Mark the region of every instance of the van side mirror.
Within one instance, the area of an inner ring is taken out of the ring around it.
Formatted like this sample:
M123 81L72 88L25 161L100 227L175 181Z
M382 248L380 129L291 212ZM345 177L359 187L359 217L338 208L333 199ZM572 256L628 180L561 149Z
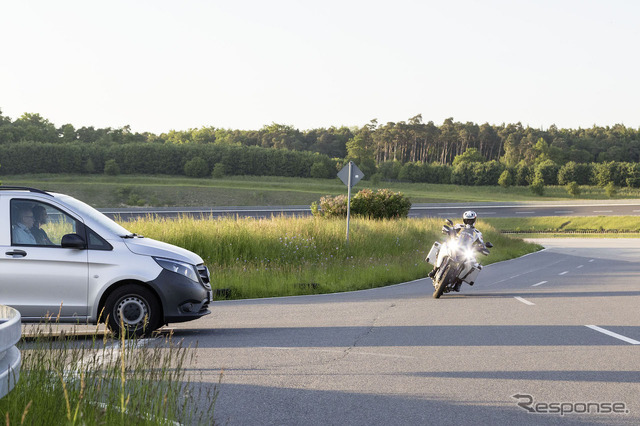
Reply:
M85 249L86 247L86 243L80 235L76 234L67 234L62 237L61 244L62 248Z

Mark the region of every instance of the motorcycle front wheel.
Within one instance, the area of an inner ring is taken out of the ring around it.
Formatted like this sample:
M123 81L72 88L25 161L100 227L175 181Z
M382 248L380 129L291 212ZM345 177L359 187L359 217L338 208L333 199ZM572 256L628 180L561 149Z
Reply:
M435 290L432 296L434 299L438 299L443 294L448 282L452 282L455 278L455 271L449 263L443 272L441 276L442 277L438 282L436 286Z

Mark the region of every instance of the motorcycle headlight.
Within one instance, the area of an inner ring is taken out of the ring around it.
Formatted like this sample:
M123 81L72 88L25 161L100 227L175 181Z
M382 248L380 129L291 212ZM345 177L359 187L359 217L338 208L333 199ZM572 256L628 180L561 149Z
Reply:
M466 260L470 260L474 258L474 251L471 249L466 248L464 252L464 257L465 255Z
M197 283L199 283L199 278L194 266L187 263L165 258L160 258L154 257L154 260L163 268L170 271L184 276Z
M449 241L448 245L450 249L451 250L453 251L458 249L459 244L458 244L457 240L455 240L453 239Z

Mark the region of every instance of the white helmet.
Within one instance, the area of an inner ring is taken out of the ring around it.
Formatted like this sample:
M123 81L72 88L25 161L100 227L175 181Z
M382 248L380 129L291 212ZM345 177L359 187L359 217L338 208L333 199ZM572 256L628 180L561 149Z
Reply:
M465 225L471 225L473 226L477 218L477 214L473 211L467 211L463 213L463 221Z

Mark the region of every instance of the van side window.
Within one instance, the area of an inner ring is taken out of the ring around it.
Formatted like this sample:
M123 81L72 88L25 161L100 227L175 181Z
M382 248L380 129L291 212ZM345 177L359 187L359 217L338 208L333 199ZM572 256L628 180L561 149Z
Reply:
M12 245L48 246L53 247L61 247L61 241L63 236L71 233L75 233L78 228L78 222L66 213L48 204L32 200L16 199L11 199L11 229Z
M86 227L88 239L88 248L92 250L111 250L114 248L109 243L92 230Z

